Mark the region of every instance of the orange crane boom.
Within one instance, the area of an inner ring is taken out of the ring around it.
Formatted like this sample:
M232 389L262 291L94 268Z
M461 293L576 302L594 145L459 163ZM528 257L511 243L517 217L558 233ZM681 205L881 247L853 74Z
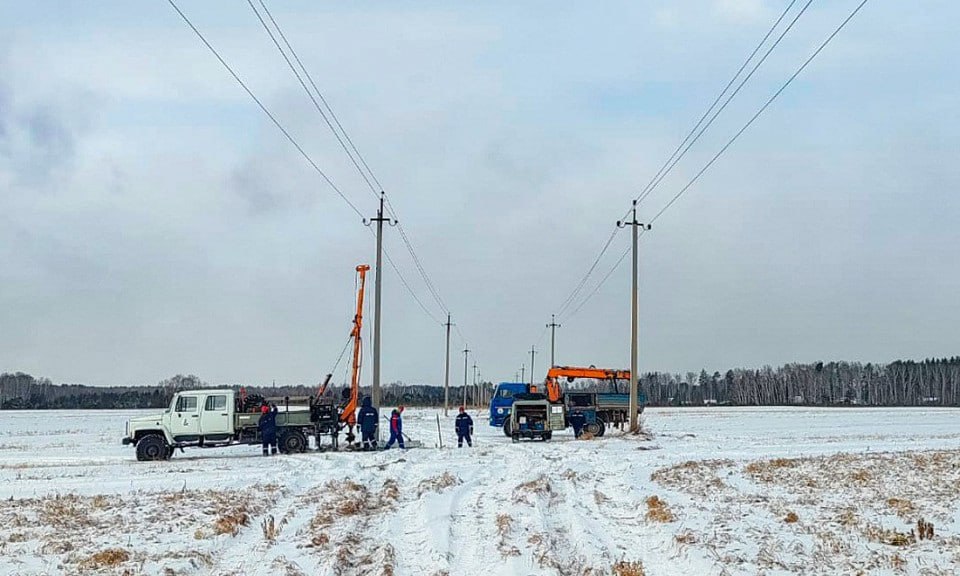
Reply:
M340 416L341 422L345 423L352 428L356 423L356 411L358 406L360 381L360 372L362 360L362 340L361 336L362 326L362 319L366 272L370 269L369 265L362 264L355 267L359 277L358 281L357 304L353 329L351 333L354 343L350 396Z
M556 366L549 369L544 382L548 400L553 403L561 402L562 392L558 379L565 378L572 383L575 379L582 378L602 380L630 380L630 370L607 369L591 367L576 367ZM536 392L535 386L530 391Z

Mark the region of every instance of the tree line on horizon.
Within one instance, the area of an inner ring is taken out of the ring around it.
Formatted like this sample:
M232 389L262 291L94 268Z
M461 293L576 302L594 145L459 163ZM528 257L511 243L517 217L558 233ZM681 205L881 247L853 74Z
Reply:
M767 366L757 369L732 369L725 372L647 373L641 377L639 384L649 406L720 405L755 406L798 405L825 406L851 405L880 406L960 406L960 357L918 361L900 360L886 364L838 362L804 364L794 363L775 368ZM203 388L227 388L240 389L240 385L212 386L193 375L178 375L164 380L153 386L119 386L103 387L78 384L54 384L48 379L17 372L0 374L0 409L115 409L166 408L176 391ZM444 404L444 386L395 382L382 387L382 404L436 407ZM304 398L316 394L317 386L245 386L247 393L277 398ZM566 386L582 390L627 392L628 388L624 383L579 381ZM450 406L458 406L463 396L463 386L449 386ZM345 386L331 386L326 393L338 399L343 393ZM486 401L494 384L486 381L479 386ZM476 389L468 385L469 404L476 404ZM369 394L369 387L363 387L360 393Z

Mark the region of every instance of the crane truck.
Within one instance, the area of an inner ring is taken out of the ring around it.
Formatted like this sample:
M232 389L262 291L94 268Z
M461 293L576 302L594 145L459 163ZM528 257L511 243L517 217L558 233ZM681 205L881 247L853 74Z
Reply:
M573 392L564 392L559 382L564 379L571 383L578 379L591 379L611 382L616 391L620 381L630 381L630 371L590 367L553 366L549 369L542 386L545 392L540 392L540 386L528 385L526 393L514 393L508 415L503 421L503 433L517 442L522 438L538 438L549 441L553 431L565 429L569 424L567 416L575 410L584 414L585 430L596 436L603 436L608 425L621 426L629 421L629 393ZM645 398L640 394L640 413Z

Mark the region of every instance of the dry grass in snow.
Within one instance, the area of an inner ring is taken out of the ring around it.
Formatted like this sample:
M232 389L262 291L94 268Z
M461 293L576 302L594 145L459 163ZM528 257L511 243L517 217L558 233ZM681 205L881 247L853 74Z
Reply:
M692 507L690 516L700 516L701 522L676 537L678 545L703 547L733 574L744 566L808 574L867 573L886 570L935 575L954 574L960 559L960 451L933 451L929 452L840 454L820 457L780 458L737 464L728 460L686 462L653 472L652 479L665 488L679 493L675 508ZM654 521L668 521L672 514L660 513L665 505L657 496L647 500L647 519Z
M314 549L332 572L338 576L372 575L392 576L396 563L396 554L392 544L361 536L368 533L373 522L381 515L393 509L401 496L398 484L395 479L386 479L377 491L352 481L331 481L308 492L309 496L299 498L299 506L311 506L317 511L298 535L307 539L298 547Z
M183 490L172 492L134 492L124 495L103 495L83 496L71 493L0 501L0 539L5 543L3 552L26 559L32 557L43 565L57 567L69 573L97 571L116 568L118 573L176 573L183 570L194 570L212 564L210 555L191 542L218 537L233 537L250 524L250 519L259 514L268 506L272 491L259 485L245 490ZM159 543L163 552L138 552L137 541ZM179 538L180 534L191 534L193 539Z
M655 495L647 498L645 502L647 509L645 516L647 520L654 522L667 523L675 521L676 517L667 504L657 496Z
M622 560L615 563L612 567L612 572L614 576L645 576L645 572L642 563L638 561L626 561Z
M462 482L459 477L447 471L437 476L423 480L419 483L417 491L419 497L425 493L430 492L441 492L448 488L462 484Z

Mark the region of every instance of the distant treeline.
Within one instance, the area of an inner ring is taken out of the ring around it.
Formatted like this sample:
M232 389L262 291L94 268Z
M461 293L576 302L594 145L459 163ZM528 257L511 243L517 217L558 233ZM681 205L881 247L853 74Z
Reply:
M195 375L178 375L164 380L153 386L120 386L106 387L77 384L53 384L48 378L35 378L27 373L0 373L0 409L113 409L166 408L177 391L205 388L232 388L239 391L240 385L228 386L208 384ZM420 385L408 385L400 382L385 385L382 389L382 401L384 405L443 406L444 392L442 386ZM294 386L244 386L247 394L275 398L305 398L317 394L317 385L298 385ZM451 386L449 390L450 406L458 406L463 396L463 386ZM339 399L344 392L345 387L331 385L325 395ZM491 383L485 382L478 385L487 399L492 388ZM470 402L474 402L476 391L472 385L468 387ZM369 387L362 387L361 394L370 395Z
M779 405L960 406L960 357L921 361L897 361L887 364L838 362L807 364L789 364L778 368L736 369L710 374L705 371L682 374L650 373L642 375L640 386L650 406L719 404L724 405ZM178 375L151 386L96 387L77 384L54 384L45 378L36 378L19 372L0 374L0 409L82 409L165 408L176 391L213 387L194 375ZM444 402L443 386L396 382L383 386L383 405L442 406ZM301 386L268 387L246 386L247 393L275 397L307 397L316 393L316 386ZM578 382L576 388L627 391L623 382L615 385ZM463 386L450 386L450 405L457 406L463 396ZM485 403L489 397L493 383L485 382L478 386ZM330 388L327 394L337 397L343 393L343 386ZM471 404L475 402L476 389L470 385L468 392Z
M718 404L741 405L826 405L911 406L925 405L940 406L960 406L960 357L920 361L897 361L887 364L840 362L805 364L789 364L776 368L768 366L758 369L733 369L723 373L687 373L684 378L674 374L646 374L640 383L651 405Z

